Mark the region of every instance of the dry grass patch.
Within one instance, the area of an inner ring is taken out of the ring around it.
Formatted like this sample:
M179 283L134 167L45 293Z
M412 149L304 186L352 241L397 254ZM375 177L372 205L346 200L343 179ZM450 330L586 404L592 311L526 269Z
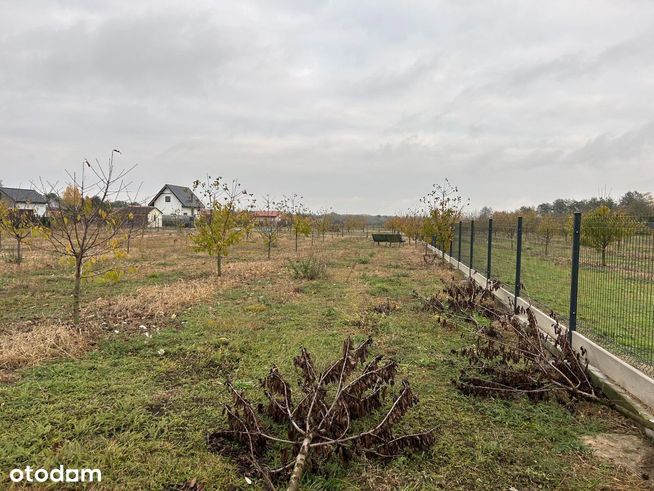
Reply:
M144 286L137 289L132 293L111 298L99 298L86 308L84 317L93 324L93 319L97 319L104 323L116 323L128 324L169 318L173 315L179 313L185 308L205 302L218 292L227 289L244 284L251 280L276 272L279 268L279 263L271 261L255 261L253 262L228 264L225 270L225 276L188 280L179 280L168 284Z
M61 324L42 324L34 326L30 331L14 333L0 336L0 370L11 370L24 367L34 366L49 360L65 357L75 357L89 350L92 345L91 336L87 333L83 333L69 325Z
M208 299L216 290L216 283L208 280L180 280L170 284L155 285L140 287L132 293L111 298L99 298L87 307L84 317L88 319L99 318L109 320L152 319L171 315L178 312L186 307Z

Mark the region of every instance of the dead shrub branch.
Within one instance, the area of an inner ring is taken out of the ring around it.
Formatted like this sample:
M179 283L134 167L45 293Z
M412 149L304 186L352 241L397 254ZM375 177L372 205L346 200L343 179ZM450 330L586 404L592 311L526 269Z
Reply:
M275 365L261 381L261 387L268 403L255 406L229 381L227 387L232 397L232 403L225 406L227 429L214 432L207 436L210 449L224 453L227 441L241 448L241 464L245 459L249 464L249 472L257 473L271 490L282 478L288 478L287 490L297 490L305 469L317 470L322 462L335 456L345 463L357 455L387 459L393 458L408 449L418 450L430 447L435 441L434 430L396 437L392 429L418 401L407 380L402 380L401 389L381 419L369 429L352 432L352 421L372 415L383 407L387 396L395 382L399 366L392 360L384 360L380 354L366 364L372 342L370 337L356 348L349 337L344 343L341 357L321 371L317 369L309 352L303 347L293 363L300 373L298 402L294 402L293 390ZM274 424L264 424L264 419L270 419ZM274 428L285 430L275 432Z

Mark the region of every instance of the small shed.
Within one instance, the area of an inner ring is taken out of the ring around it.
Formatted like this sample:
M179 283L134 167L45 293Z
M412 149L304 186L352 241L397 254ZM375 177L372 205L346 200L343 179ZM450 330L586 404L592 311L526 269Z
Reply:
M151 206L129 206L116 211L121 216L129 216L125 223L125 227L142 228L162 228L163 214L158 208Z

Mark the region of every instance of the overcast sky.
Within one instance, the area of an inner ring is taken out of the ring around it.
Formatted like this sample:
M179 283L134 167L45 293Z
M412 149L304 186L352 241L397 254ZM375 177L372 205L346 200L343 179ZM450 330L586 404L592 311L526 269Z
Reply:
M122 150L121 165L139 164L131 176L136 185L142 182L141 199L154 194L165 182L186 185L207 173L241 180L252 193L275 195L301 193L311 208L330 207L339 212L390 213L416 205L418 198L447 176L470 199L473 207L513 208L563 197L582 198L602 193L617 198L627 190L654 191L654 2L649 0L581 1L436 0L252 1L110 1L0 0L0 179L9 186L27 185L38 177L63 181L65 168L74 170L84 158L106 160L112 147Z

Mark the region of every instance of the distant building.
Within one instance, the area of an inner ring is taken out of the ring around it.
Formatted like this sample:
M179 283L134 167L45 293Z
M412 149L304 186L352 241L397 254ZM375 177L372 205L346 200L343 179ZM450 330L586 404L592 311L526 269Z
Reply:
M264 224L271 221L276 223L282 221L282 213L278 211L274 210L260 211L253 211L252 215L258 224Z
M200 210L204 209L204 205L189 187L166 184L154 197L149 203L149 206L154 207L161 211L164 216L180 216L195 217Z
M41 217L45 217L48 207L48 200L46 197L34 190L26 189L4 187L0 187L0 202L4 203L7 207L22 210L31 210L35 216Z
M157 208L153 206L128 206L117 211L117 214L122 217L126 215L131 217L126 221L125 226L128 227L133 227L137 229L146 228L161 228L163 224L163 213Z

